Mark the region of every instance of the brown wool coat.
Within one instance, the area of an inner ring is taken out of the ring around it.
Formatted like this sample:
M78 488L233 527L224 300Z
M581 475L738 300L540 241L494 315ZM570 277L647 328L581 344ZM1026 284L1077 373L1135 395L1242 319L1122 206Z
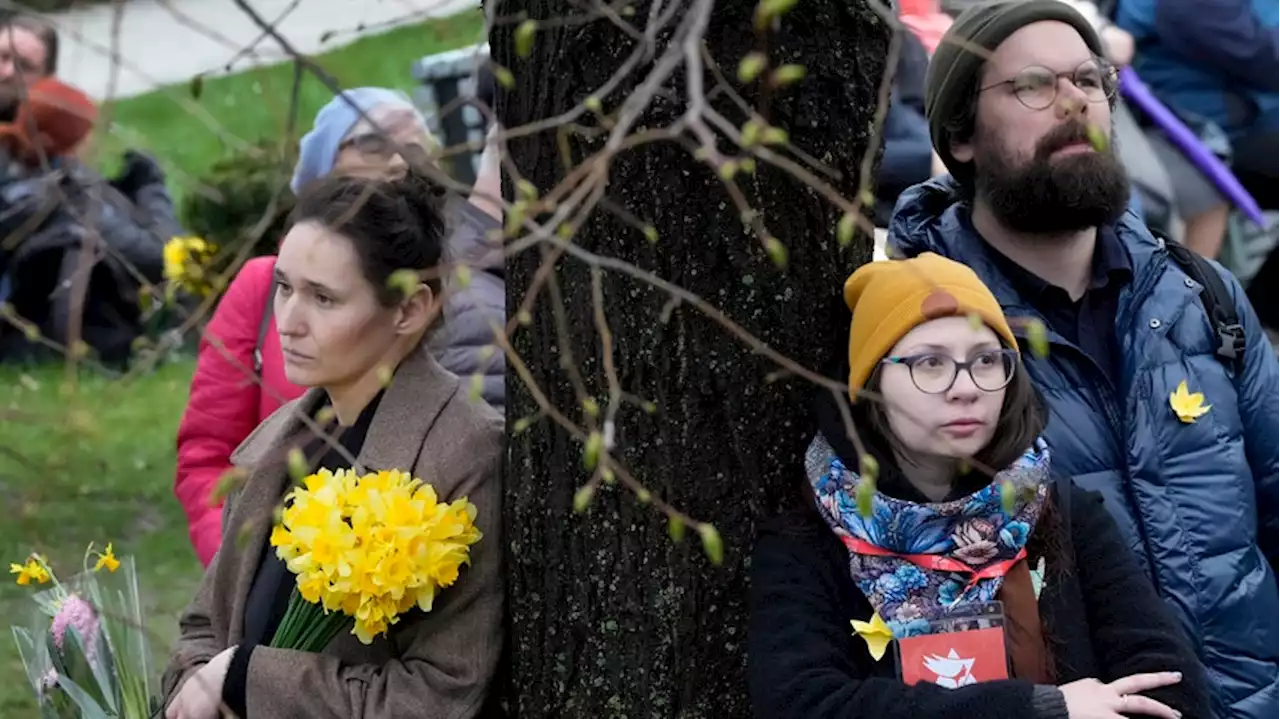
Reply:
M246 704L250 717L278 719L397 718L468 719L480 711L496 668L502 644L503 591L501 569L501 459L504 421L482 401L471 402L457 379L423 352L415 352L402 363L375 414L356 463L367 471L401 468L431 484L444 501L466 496L478 509L476 522L484 537L472 547L471 564L463 567L458 582L439 593L431 613L412 613L367 647L349 633L340 633L323 653L315 654L264 647L255 648L248 670ZM323 399L323 390L313 389L267 418L232 455L233 464L250 472L240 491L225 502L223 541L190 605L180 618L181 633L161 681L166 706L184 681L213 656L242 640L246 598L277 507L288 484L287 452L304 428L301 416L313 414Z

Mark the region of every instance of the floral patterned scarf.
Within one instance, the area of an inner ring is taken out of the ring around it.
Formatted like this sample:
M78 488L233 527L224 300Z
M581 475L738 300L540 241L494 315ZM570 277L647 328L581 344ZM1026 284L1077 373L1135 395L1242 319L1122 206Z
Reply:
M942 610L963 603L995 600L1003 581L1003 575L975 580L965 574L925 569L898 555L931 555L958 560L977 571L996 562L1013 559L1024 549L1049 490L1049 451L1042 439L983 488L966 497L940 503L919 503L896 499L877 492L873 495L871 515L864 517L857 509L856 493L862 478L845 466L825 438L818 433L806 453L806 470L822 515L841 540L860 540L893 555L880 556L850 551L851 577L898 639L928 632L928 619ZM1002 506L1001 483L1011 481L1014 491L1013 511L1007 513Z

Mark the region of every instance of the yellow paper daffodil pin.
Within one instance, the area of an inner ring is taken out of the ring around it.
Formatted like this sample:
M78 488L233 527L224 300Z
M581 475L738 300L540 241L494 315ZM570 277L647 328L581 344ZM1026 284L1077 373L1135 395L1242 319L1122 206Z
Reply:
M1187 380L1183 380L1171 395L1169 401L1171 407L1178 419L1184 423L1194 423L1198 417L1202 416L1208 412L1212 406L1204 404L1204 394L1199 392L1193 393L1189 392Z
M889 644L894 638L891 630L878 613L874 613L869 622L850 620L855 634L867 642L869 652L875 661L879 661L884 655Z

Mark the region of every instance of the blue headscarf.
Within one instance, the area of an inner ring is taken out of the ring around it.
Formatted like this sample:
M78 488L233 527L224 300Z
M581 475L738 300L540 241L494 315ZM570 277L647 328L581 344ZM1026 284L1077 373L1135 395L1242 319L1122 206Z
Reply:
M361 112L367 114L376 107L389 104L413 108L411 100L401 91L376 87L363 87L343 91L341 95L335 97L318 112L313 129L301 139L299 157L290 185L295 195L309 182L329 174L333 169L340 144L361 118Z

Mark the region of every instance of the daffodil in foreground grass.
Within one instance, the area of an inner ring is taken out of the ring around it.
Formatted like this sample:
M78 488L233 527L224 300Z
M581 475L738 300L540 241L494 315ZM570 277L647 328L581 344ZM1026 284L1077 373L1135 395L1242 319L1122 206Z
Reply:
M433 487L396 469L358 476L350 470L319 470L285 495L285 506L269 540L297 581L285 616L272 640L272 646L310 651L321 650L352 619L352 633L367 645L413 608L430 612L437 594L457 581L462 565L470 563L470 547L483 537L474 524L477 509L464 498L448 503L439 501Z
M115 557L112 543L108 543L104 552L96 554L97 560L94 567L94 571L100 571L105 568L109 572L114 573L120 566L120 561Z
M17 575L15 582L19 585L24 586L34 583L43 584L50 581L51 575L42 560L33 554L24 564L10 563L10 573Z
M111 543L99 553L91 543L84 553L81 572L67 579L60 578L45 557L31 553L23 564L10 564L10 570L19 585L49 585L30 595L34 608L25 624L11 627L27 678L36 695L42 717L113 717L119 719L144 719L154 715L149 682L150 655L143 622L136 574L131 557L117 558Z

